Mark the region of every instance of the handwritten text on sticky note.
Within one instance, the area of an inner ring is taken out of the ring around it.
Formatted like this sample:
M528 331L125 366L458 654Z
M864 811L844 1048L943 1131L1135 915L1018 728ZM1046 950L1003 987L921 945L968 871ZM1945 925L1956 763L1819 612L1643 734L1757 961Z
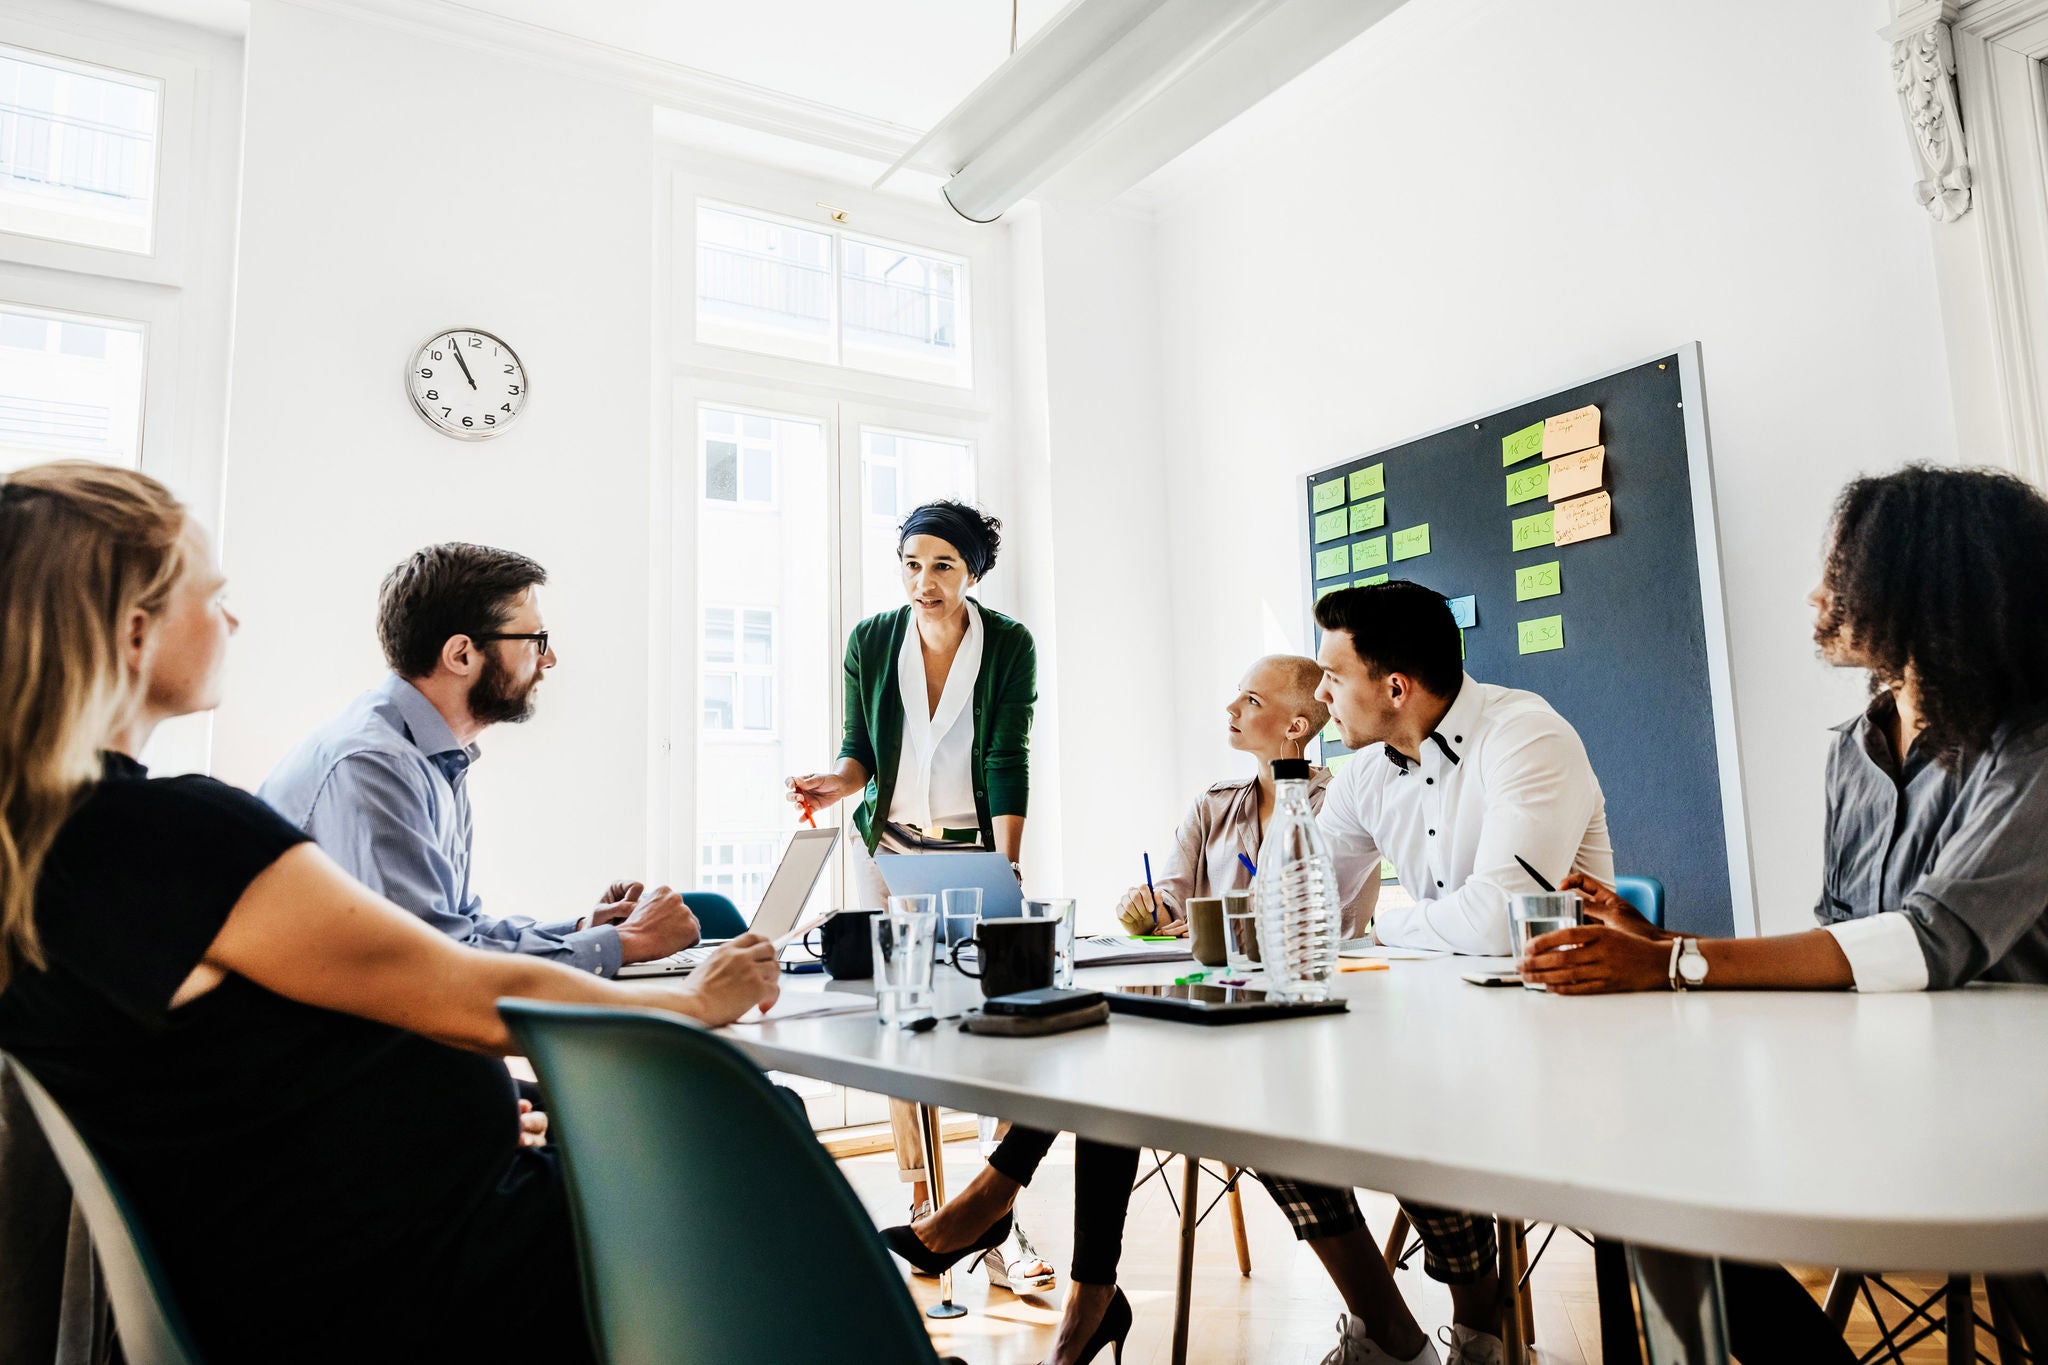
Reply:
M1350 473L1348 483L1350 501L1356 501L1381 494L1385 491L1384 466L1376 464Z
M1516 601L1524 601L1557 594L1561 591L1560 563L1554 560L1544 563L1516 569Z
M1388 562L1386 536L1376 536L1364 541L1356 542L1352 545L1351 569L1359 572L1384 566Z
M1389 582L1389 575L1385 573L1356 580L1352 583L1352 587L1367 587Z
M1425 555L1430 552L1430 539L1429 524L1423 524L1395 531L1392 535L1392 559L1397 562Z
M1553 544L1554 509L1515 519L1512 524L1513 550L1517 552L1542 546L1549 546Z
M1339 508L1315 516L1314 537L1318 543L1342 537L1347 533L1347 518L1344 509Z
M1520 655L1563 649L1564 645L1564 635L1561 614L1518 622L1518 646Z
M1550 472L1548 496L1553 503L1598 489L1602 482L1604 462L1604 446L1596 446L1588 450L1561 457L1547 465Z
M1385 520L1385 506L1383 498L1376 498L1369 501L1354 504L1349 507L1349 528L1351 535L1383 527Z
M1551 468L1548 464L1537 464L1508 473L1505 477L1506 493L1506 505L1511 506L1543 497L1548 493Z
M1317 579L1339 577L1348 573L1350 558L1348 547L1338 546L1317 553L1315 561L1315 575Z
M1476 623L1476 596L1468 595L1448 600L1448 605L1456 623L1461 629L1474 627Z
M1512 466L1542 452L1545 422L1537 422L1502 438L1503 467Z
M1334 479L1327 482L1315 485L1312 490L1312 508L1317 513L1325 512L1345 503L1345 481L1341 479Z
M1602 491L1555 505L1552 509L1555 515L1554 545L1562 546L1611 535L1611 499L1609 493Z
M1597 405L1590 405L1546 419L1541 450L1546 460L1600 444L1600 410Z

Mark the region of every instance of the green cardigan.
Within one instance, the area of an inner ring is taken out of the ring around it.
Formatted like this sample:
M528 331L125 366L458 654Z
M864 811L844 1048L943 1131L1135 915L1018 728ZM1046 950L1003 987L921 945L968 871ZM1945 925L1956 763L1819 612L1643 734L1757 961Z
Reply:
M1035 642L1022 623L980 606L983 633L982 658L973 693L973 767L977 813L983 845L994 848L993 817L1026 815L1029 779L1028 744L1035 700ZM904 714L899 691L897 661L912 614L909 605L862 620L851 633L845 656L845 719L841 758L854 758L871 776L853 822L872 855L888 820L902 741Z

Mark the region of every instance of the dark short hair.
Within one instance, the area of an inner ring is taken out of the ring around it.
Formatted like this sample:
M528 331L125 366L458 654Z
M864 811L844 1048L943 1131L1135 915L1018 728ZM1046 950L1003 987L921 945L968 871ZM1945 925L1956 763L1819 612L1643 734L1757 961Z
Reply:
M454 636L487 633L501 629L509 618L513 601L528 588L547 583L546 571L534 560L510 551L452 541L420 549L392 569L381 584L378 614L378 634L387 663L401 678L421 678L432 674L446 641Z
M1461 686L1463 670L1460 632L1445 596L1421 584L1400 580L1334 591L1316 603L1315 618L1324 631L1344 631L1350 638L1354 649L1377 677L1400 672L1438 696L1454 696Z
M1967 751L1986 746L2002 721L2048 702L2048 500L2027 483L2003 471L1911 465L1890 474L1860 478L1847 485L1837 501L1822 582L1831 600L1815 630L1822 639L1842 636L1871 662L1873 684L1897 686L1912 669L1925 730L1920 737L1953 768Z
M930 535L945 540L958 550L969 573L977 579L983 578L994 567L1000 547L1001 521L966 503L954 500L941 500L924 504L912 510L899 527L899 555L908 539L915 535Z

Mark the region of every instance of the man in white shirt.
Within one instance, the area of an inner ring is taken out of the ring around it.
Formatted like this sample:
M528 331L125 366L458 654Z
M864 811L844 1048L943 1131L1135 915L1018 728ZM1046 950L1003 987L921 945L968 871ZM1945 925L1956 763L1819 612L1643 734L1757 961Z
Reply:
M1319 816L1350 917L1362 920L1375 907L1381 858L1390 858L1416 903L1377 914L1373 935L1384 944L1478 955L1510 955L1509 892L1538 889L1515 859L1524 858L1554 884L1576 871L1612 885L1613 861L1601 791L1577 733L1540 696L1478 683L1463 672L1460 631L1443 596L1419 584L1399 581L1329 593L1316 604L1323 681L1317 692L1354 757L1331 783ZM1329 1271L1351 1310L1324 1365L1435 1362L1438 1354L1404 1306L1350 1191L1304 1184L1262 1172L1259 1177ZM1403 1202L1423 1241L1427 1274L1449 1285L1454 1308L1448 1365L1498 1365L1504 1356L1497 1246L1490 1218Z

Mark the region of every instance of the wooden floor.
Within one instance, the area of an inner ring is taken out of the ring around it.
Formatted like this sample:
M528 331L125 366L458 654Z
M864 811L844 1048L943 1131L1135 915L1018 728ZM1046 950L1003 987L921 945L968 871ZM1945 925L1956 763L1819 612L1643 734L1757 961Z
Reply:
M1189 1360L1195 1364L1317 1365L1336 1342L1334 1323L1344 1307L1313 1254L1296 1242L1283 1216L1255 1181L1245 1180L1243 1202L1253 1269L1249 1278L1238 1273L1227 1205L1218 1205L1197 1238ZM1137 1313L1124 1365L1167 1365L1170 1355L1178 1217L1162 1182L1155 1178L1134 1194L1119 1278ZM931 1325L937 1349L977 1365L1030 1365L1048 1350L1065 1284L1051 1297L1017 1297L989 1286L979 1273L956 1276L955 1300L970 1310L967 1317ZM1559 1233L1533 1276L1538 1360L1543 1365L1599 1365L1600 1337L1591 1252L1577 1237ZM1046 1159L1019 1207L1022 1222L1041 1251L1064 1273L1071 1243L1072 1147L1064 1137ZM881 1226L904 1221L908 1188L897 1181L893 1155L879 1154L846 1159L840 1166ZM1420 1256L1398 1280L1412 1310L1431 1334L1450 1319L1447 1291L1421 1274ZM982 1165L977 1143L953 1142L946 1152L947 1188L958 1190ZM1382 1240L1391 1224L1394 1202L1386 1196L1361 1195L1371 1227ZM1878 1338L1869 1314L1860 1304L1847 1335L1859 1354ZM1944 1339L1936 1333L1905 1354L1911 1365L1944 1362ZM1937 1276L1892 1276L1893 1282L1918 1298L1939 1285ZM913 1277L907 1280L920 1307L937 1301L937 1282ZM1817 1297L1826 1290L1826 1271L1801 1272ZM1896 1322L1905 1311L1886 1301L1886 1318ZM1989 1360L1997 1354L1986 1333L1980 1345Z

